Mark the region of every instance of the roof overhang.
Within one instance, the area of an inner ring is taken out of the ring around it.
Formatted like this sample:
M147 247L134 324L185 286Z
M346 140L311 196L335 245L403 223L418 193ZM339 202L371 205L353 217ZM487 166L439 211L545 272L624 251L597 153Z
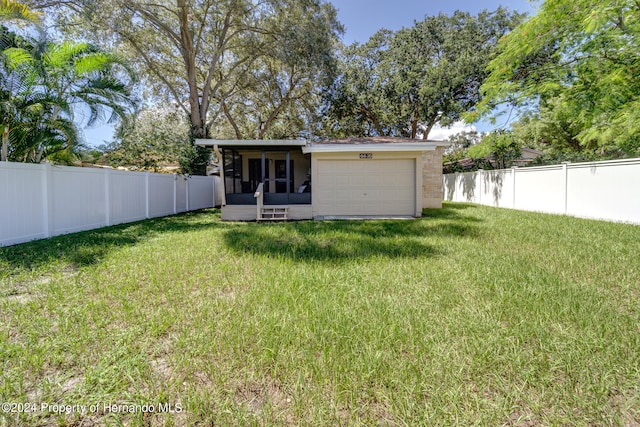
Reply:
M196 145L201 146L218 146L222 147L226 146L243 147L268 146L275 147L298 146L303 146L307 145L307 141L303 140L227 140L205 139L196 139Z
M377 143L355 144L312 144L304 146L302 149L303 154L312 153L328 153L351 152L415 152L432 151L439 147L446 147L452 144L450 142L442 141L430 141L432 142L409 143Z

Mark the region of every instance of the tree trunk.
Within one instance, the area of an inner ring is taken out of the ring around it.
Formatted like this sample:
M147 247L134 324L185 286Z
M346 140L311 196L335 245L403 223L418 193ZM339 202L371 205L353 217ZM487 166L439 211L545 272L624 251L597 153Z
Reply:
M385 133L378 119L375 114L370 111L367 107L361 105L360 109L361 113L363 113L371 122L379 136L385 136Z
M432 117L434 118L430 119L424 132L422 136L423 141L428 139L428 136L436 122L437 122L437 117Z
M2 138L2 144L0 157L0 161L8 161L8 153L9 131L9 125L5 124L3 131Z
M410 137L411 139L415 139L417 135L418 126L419 114L419 105L417 102L414 107L413 115L411 123L411 132Z

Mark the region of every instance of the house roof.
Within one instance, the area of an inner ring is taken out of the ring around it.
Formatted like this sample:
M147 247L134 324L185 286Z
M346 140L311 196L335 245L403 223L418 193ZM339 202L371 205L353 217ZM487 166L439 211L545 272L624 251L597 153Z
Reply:
M386 137L376 137L360 138L352 137L343 139L329 139L311 143L302 148L303 153L326 152L358 152L365 151L372 152L397 151L410 152L431 151L439 147L445 147L451 144L446 141L437 141L417 139Z
M223 146L270 146L303 146L307 145L307 140L227 140L205 139L196 139L196 145L203 146L216 146L214 145Z
M449 145L445 141L441 141L418 139L391 137L348 137L350 138L334 139L329 139L313 142L313 144L385 144L389 144L410 143L414 144L427 143L442 143L445 145Z
M438 147L445 147L451 144L446 141L437 141L417 139L385 137L376 137L360 138L352 137L341 139L330 139L311 142L303 140L231 140L197 139L196 145L204 146L265 147L278 147L297 146L302 147L303 153L324 152L357 152L365 150L371 152L394 151L430 151L434 150Z

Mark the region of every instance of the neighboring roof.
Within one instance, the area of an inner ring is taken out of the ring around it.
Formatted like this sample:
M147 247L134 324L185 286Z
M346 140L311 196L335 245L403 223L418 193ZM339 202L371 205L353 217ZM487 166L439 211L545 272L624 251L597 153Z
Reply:
M522 147L521 150L521 159L524 160L531 160L546 154L542 151L526 147Z
M203 146L216 146L214 145L223 146L303 146L307 145L307 140L227 140L205 139L196 139L196 145Z
M536 158L545 154L544 152L526 147L522 147L521 150L522 154L520 158L512 160L513 166L525 166L531 162ZM467 170L475 168L478 159L464 158L459 160L446 162L442 165L446 168L456 166L462 169ZM481 160L489 161L493 165L495 165L494 157L490 155Z

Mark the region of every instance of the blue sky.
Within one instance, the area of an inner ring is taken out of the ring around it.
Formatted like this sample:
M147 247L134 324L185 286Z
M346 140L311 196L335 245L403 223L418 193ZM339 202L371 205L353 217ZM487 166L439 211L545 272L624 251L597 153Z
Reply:
M436 15L441 12L449 14L457 10L462 10L475 14L484 9L493 10L501 5L517 11L533 14L536 9L535 1L531 2L524 0L488 0L484 1L462 0L332 0L333 5L338 9L338 18L344 25L346 29L343 39L346 44L357 42L363 43L372 35L381 28L395 30L412 25L414 21L422 20L427 15ZM114 132L111 126L99 126L94 128L83 130L89 146L97 146L110 141ZM432 137L444 138L451 133L456 133L462 129L462 125L457 125L452 130L430 135ZM475 128L482 131L490 130L493 126L488 123L478 123Z
M441 12L450 14L457 10L466 11L475 14L484 9L493 10L502 5L512 10L528 13L534 13L536 8L534 3L524 0L504 0L500 1L492 0L481 1L465 0L332 0L333 5L338 9L338 18L346 27L344 38L345 43L349 44L353 42L364 42L379 29L383 28L395 30L412 25L415 20L420 21L427 15L436 15Z

